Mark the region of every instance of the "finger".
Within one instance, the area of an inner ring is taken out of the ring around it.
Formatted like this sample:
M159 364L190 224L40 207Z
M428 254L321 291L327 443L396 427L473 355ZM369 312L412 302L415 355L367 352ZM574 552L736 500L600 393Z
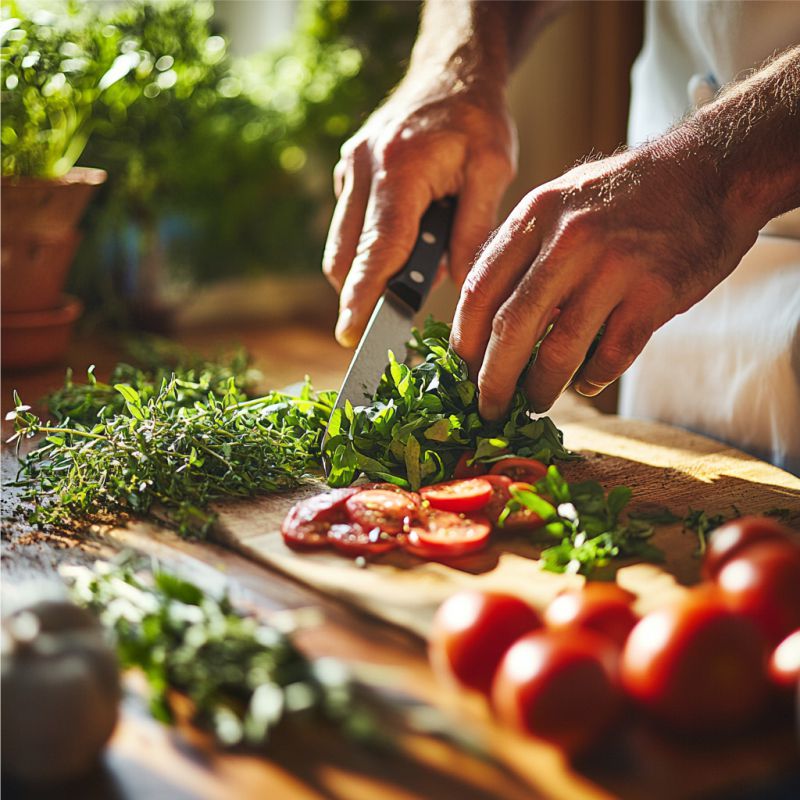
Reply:
M540 235L533 216L512 215L500 228L487 244L464 282L455 314L451 336L451 343L455 350L467 363L470 375L474 378L478 375L485 351L492 332L493 321L500 307L511 294L522 276L536 257L540 244Z
M347 170L347 161L344 159L340 159L335 166L333 172L333 180L334 194L337 199L340 197L343 189L345 177Z
M429 186L417 179L390 178L382 171L374 176L363 227L352 266L345 280L340 297L340 314L336 329L336 339L345 346L354 346L358 341L377 301L384 290L388 279L400 269L410 256L418 234L421 217L433 198Z
M539 348L536 359L524 381L524 389L535 411L540 412L547 410L565 389L581 366L598 332L622 297L623 289L622 284L608 285L608 276L588 284L583 284L566 300L556 321Z
M486 242L494 227L500 202L510 179L510 172L498 164L496 169L484 161L477 165L469 167L459 197L449 249L449 269L454 282L459 286L463 283L482 245Z
M343 166L343 185L334 211L323 255L323 271L331 284L340 291L355 256L358 242L364 226L365 215L369 197L371 170L368 158L361 156L355 156Z
M627 301L620 304L613 312L606 323L606 327L594 353L580 371L575 384L576 391L585 396L595 396L624 373L643 349L655 330L666 321L665 314L659 312L656 318L644 313L640 302Z
M512 398L518 380L529 361L535 345L544 334L551 321L556 317L554 331L567 313L563 303L572 290L568 276L573 272L546 255L538 258L522 278L510 297L499 309L492 322L492 330L478 377L480 414L486 419L498 419L504 415Z

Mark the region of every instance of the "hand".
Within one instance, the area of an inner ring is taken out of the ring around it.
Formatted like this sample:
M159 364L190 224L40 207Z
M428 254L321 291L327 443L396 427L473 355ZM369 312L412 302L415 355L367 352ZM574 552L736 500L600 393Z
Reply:
M458 81L454 83L443 80L419 87L422 82L409 76L388 100L342 148L341 159L333 172L337 201L324 254L323 271L340 294L340 315L336 330L337 339L345 346L355 346L389 278L403 266L415 243L420 220L428 205L435 199L454 193L460 197L451 237L449 271L460 286L477 251L494 224L500 200L513 175L516 156L516 141L501 85Z
M577 391L592 397L627 370L657 327L696 303L733 270L757 236L758 223L746 214L732 214L711 160L696 152L677 136L668 136L642 148L581 165L526 195L483 251L464 284L450 340L478 381L480 414L490 420L502 416L536 343L553 323L523 384L534 411L546 411L574 378ZM606 327L594 355L582 366L587 352L604 323Z

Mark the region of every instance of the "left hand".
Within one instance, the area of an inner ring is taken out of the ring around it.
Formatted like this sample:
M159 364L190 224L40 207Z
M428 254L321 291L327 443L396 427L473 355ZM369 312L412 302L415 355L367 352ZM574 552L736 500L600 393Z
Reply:
M711 160L677 136L668 135L648 145L579 166L529 193L517 206L485 248L466 279L454 320L451 342L478 381L480 413L485 419L497 419L505 412L535 344L554 322L524 380L524 388L536 412L546 411L573 379L580 394L595 396L629 367L656 329L700 300L733 270L755 240L760 225L748 208L732 208ZM592 342L603 324L607 325L594 355L581 367Z

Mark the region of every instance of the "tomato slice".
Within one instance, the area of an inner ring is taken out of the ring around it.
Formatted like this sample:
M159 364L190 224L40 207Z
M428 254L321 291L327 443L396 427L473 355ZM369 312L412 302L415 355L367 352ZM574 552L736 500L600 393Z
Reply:
M504 521L503 525L503 529L513 531L520 531L531 530L542 526L545 522L539 515L528 509L521 509L508 515ZM533 488L528 482L513 481L509 488L509 492L516 490L532 490Z
M332 523L345 519L345 505L348 499L357 494L359 490L352 488L344 488L329 491L301 500L292 507L282 523L281 532L286 544L292 547L306 549L326 546L328 531Z
M413 526L403 540L403 546L408 551L425 558L438 559L455 557L482 549L488 544L491 527L489 520L482 516L465 517L455 513L434 509L430 509L426 515L425 524Z
M512 482L509 477L502 475L493 475L489 474L482 478L492 486L492 495L482 511L494 526L496 526L500 515L504 509L510 497L510 486Z
M482 478L474 478L466 480L457 480L425 487L420 490L420 496L434 508L446 511L461 513L476 511L484 507L490 499L492 494L492 485Z
M389 551L399 546L397 538L376 527L369 530L356 523L349 522L345 523L337 523L330 526L327 535L327 540L333 548L341 552L354 557L361 555L375 555Z
M508 457L494 463L489 471L491 475L505 475L516 481L535 483L547 474L547 466L538 460L528 458L516 457Z
M465 479L482 476L487 473L487 466L483 463L478 462L473 464L467 463L475 456L475 451L469 450L462 454L457 463L454 469L453 477L456 479Z
M419 505L414 495L404 491L391 491L383 489L367 489L359 492L348 498L345 504L350 520L359 524L368 530L377 527L388 533L400 533L407 525L407 521L416 515Z

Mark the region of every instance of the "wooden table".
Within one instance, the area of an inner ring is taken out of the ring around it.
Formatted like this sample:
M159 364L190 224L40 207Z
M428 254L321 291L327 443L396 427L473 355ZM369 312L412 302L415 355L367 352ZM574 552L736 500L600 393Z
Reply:
M502 754L502 764L479 760L427 736L406 741L403 755L388 756L364 751L341 741L333 732L321 729L312 741L277 741L266 757L221 752L191 728L169 729L148 718L136 680L131 680L122 719L101 768L80 784L37 794L6 784L7 797L240 798L428 798L619 797L671 798L709 796L763 797L768 791L791 792L800 780L792 731L769 729L754 737L726 742L710 749L663 738L641 726L627 725L589 760L569 767L554 751L495 729L477 708L454 701L436 685L426 663L423 640L214 544L188 541L148 523L136 521L125 527L87 530L79 538L42 536L6 519L1 546L5 588L29 576L52 571L60 564L90 562L129 547L156 557L169 567L206 585L225 581L236 599L265 612L312 606L324 613L324 623L303 633L299 643L309 654L335 656L351 663L390 667L395 690L412 697L445 706ZM323 333L301 328L268 331L242 331L232 336L250 346L271 387L292 382L309 372L319 387L335 386L349 358ZM11 387L18 387L28 399L59 384L61 369L38 375L4 375L2 411L9 409ZM117 356L117 348L89 340L76 342L71 359L77 373L94 360L101 376ZM597 413L568 396L556 412L559 423L589 418ZM198 333L182 338L198 348L220 343L216 334ZM13 510L13 496L6 487L3 494L4 518ZM13 456L3 453L4 481L14 470Z

